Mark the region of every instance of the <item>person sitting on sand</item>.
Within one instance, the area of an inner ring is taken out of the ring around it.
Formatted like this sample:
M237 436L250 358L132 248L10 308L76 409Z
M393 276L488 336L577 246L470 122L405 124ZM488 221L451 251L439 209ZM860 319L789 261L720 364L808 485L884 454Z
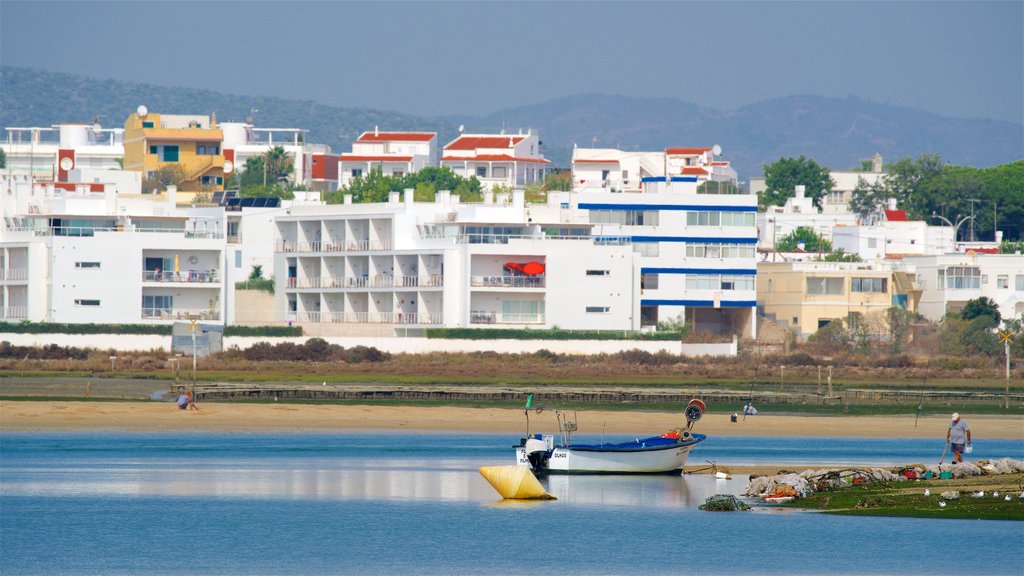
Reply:
M962 455L966 446L970 446L971 442L971 432L969 427L965 421L962 421L959 414L954 412L951 417L951 422L947 432L946 442L950 444L953 454L953 463L958 463L963 461Z
M188 409L189 401L189 397L187 391L182 391L179 396L177 400L177 405L179 409L184 410Z
M194 397L191 391L186 391L186 395L188 400L188 409L193 410L199 410L195 402Z

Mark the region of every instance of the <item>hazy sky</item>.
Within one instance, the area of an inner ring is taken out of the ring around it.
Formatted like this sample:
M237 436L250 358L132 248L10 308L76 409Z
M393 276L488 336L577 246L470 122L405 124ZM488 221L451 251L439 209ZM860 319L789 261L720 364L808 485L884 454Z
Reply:
M755 101L796 94L858 98L918 108L953 117L990 118L1024 123L1024 0L973 2L558 2L58 2L1 0L0 5L0 63L121 80L200 88L237 94L275 96L428 115L459 113L480 114L580 93L675 97L697 104L732 109Z

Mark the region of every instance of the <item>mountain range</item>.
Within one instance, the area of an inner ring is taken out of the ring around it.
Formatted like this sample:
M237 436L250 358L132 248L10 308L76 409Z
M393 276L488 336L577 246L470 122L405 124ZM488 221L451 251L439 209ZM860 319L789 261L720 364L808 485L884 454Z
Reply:
M938 153L950 164L983 167L998 165L1024 158L1024 126L1004 121L945 117L916 109L849 98L793 96L757 102L731 111L706 107L671 98L644 98L597 94L577 95L500 111L483 116L445 116L427 117L380 110L325 105L314 101L225 94L211 91L99 79L36 69L0 66L0 123L4 126L46 126L67 122L90 122L97 117L104 126L119 126L140 103L155 112L170 114L216 114L219 121L241 121L253 114L257 126L309 128L308 141L326 144L337 152L350 150L351 142L364 130L436 130L442 145L456 137L460 124L469 132L537 130L553 167L568 167L573 146L614 147L626 150L659 150L673 146L722 146L724 159L730 160L743 181L762 174L764 165L785 156L804 155L835 169L852 169L878 152L888 161L928 153Z

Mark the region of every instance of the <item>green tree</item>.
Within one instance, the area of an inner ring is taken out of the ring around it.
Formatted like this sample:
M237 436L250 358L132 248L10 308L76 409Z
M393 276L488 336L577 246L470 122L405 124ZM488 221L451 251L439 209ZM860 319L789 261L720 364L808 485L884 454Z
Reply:
M858 182L852 193L850 203L850 209L855 213L866 223L873 220L875 216L884 208L889 193L884 183L878 180L874 182L870 183L862 177L858 177Z
M561 191L572 191L572 175L570 171L566 170L555 170L547 174L541 187L542 192Z
M294 170L294 162L282 146L275 146L263 154L264 163L266 170L266 185L277 184L287 184Z
M929 198L933 198L941 180L943 165L939 154L924 154L915 160L908 157L903 158L887 166L886 189L891 196L913 216L923 218L929 216L933 211L929 205Z
M822 256L821 260L827 262L861 262L862 258L857 253L846 253L844 249L840 248Z
M982 316L987 316L992 318L996 326L1001 321L1001 316L998 305L988 297L983 296L976 299L969 300L961 311L961 320L970 321Z
M899 354L903 352L910 326L914 318L914 314L898 306L892 306L886 310L885 319L886 324L889 330L890 342L893 354Z
M179 164L166 164L155 170L150 171L145 174L142 181L142 191L149 192L155 190L158 192L165 190L170 185L179 186L184 181L185 175L183 170Z
M999 321L988 315L982 315L967 321L962 336L962 342L966 353L970 355L977 354L992 356L1002 353L1003 349L998 342L998 338L994 331Z
M798 158L782 158L765 166L764 172L766 189L759 199L759 204L763 207L771 205L783 206L786 200L795 195L795 186L800 185L805 186L805 195L813 200L816 205L820 206L822 198L834 187L835 183L831 178L828 168L817 164L813 159L806 158L802 155Z
M0 169L6 168L6 155L5 151L1 148L0 149Z
M248 278L250 280L259 280L263 279L263 268L261 264L257 264L252 265L250 274Z
M798 245L802 242L804 245L803 251L807 252L831 252L832 248L831 243L815 232L813 228L806 226L801 226L779 239L776 245L776 250L780 252L793 252L798 249Z

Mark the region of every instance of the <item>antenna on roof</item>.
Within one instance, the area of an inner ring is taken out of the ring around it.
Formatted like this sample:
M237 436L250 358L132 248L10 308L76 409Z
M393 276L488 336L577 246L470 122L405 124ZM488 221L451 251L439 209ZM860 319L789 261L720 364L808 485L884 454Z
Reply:
M379 126L375 125L374 136L379 136Z

